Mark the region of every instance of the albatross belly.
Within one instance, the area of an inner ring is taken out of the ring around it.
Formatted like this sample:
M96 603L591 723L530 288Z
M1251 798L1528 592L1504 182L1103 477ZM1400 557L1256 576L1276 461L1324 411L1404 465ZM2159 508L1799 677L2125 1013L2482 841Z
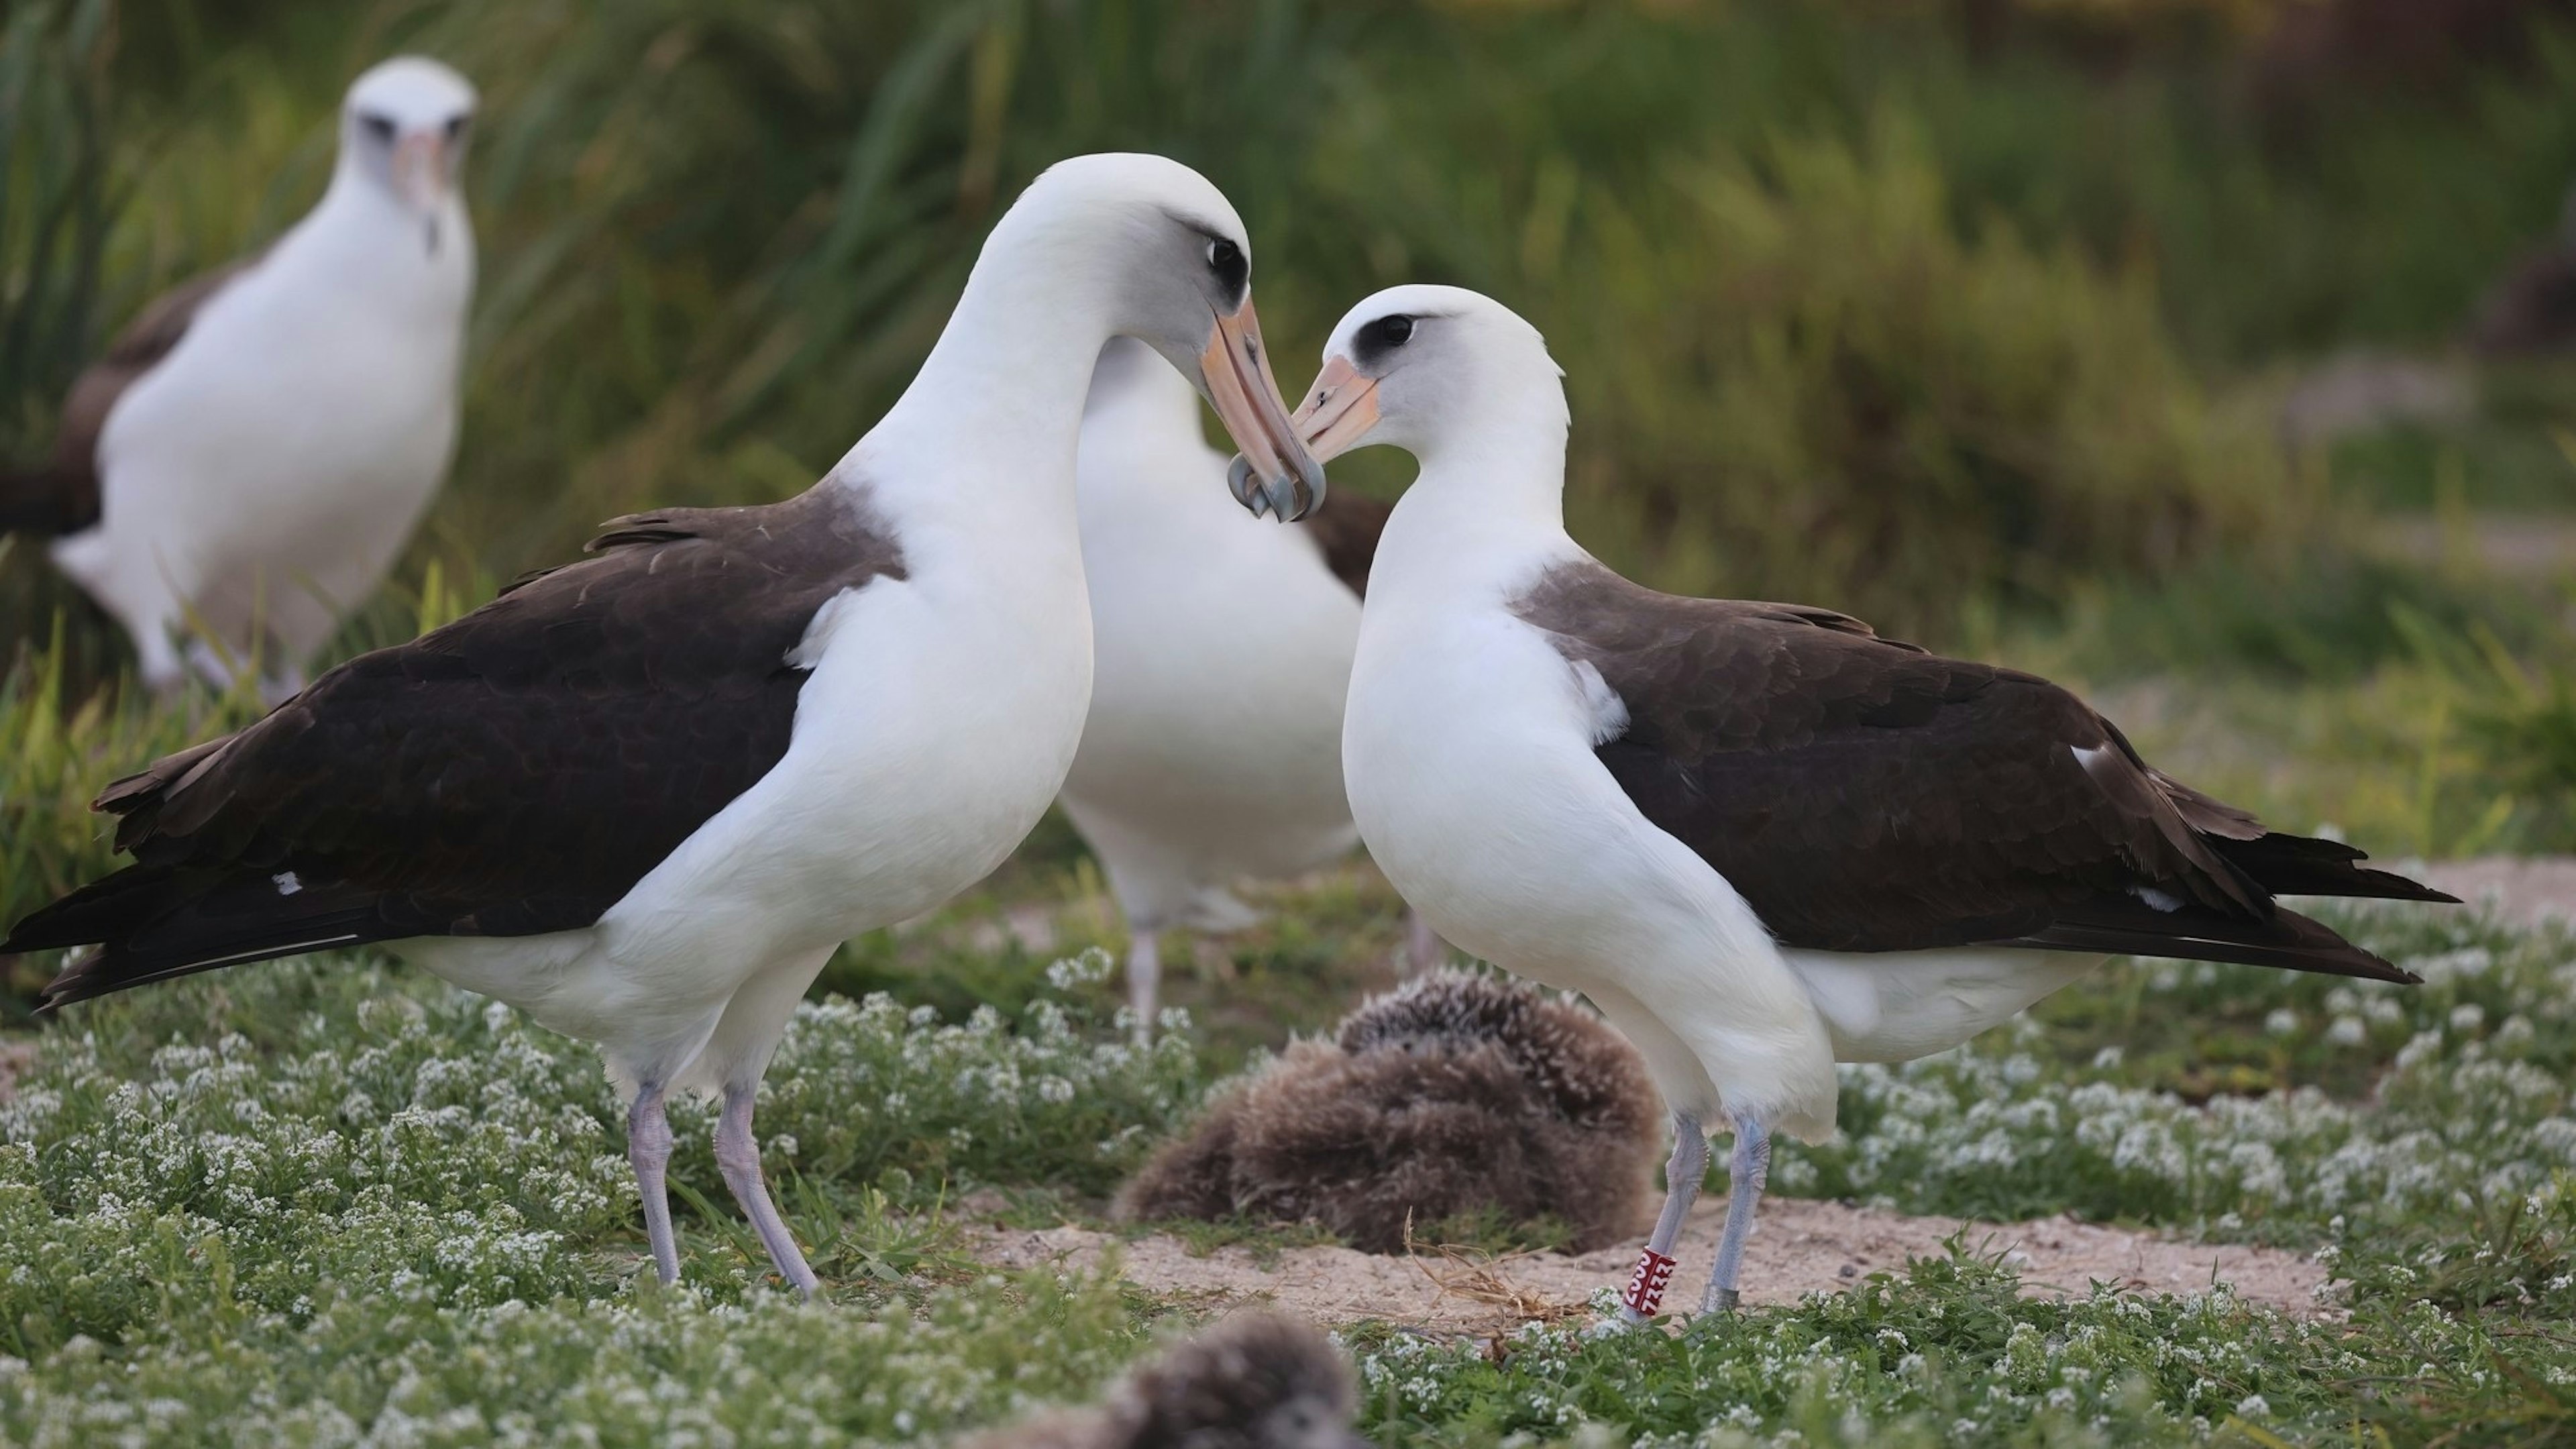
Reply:
M1344 800L1340 754L1341 714L1360 613L1358 600L1331 575L1306 541L1282 529L1221 515L1222 533L1193 540L1104 539L1086 522L1086 561L1099 584L1092 602L1100 655L1088 719L1064 797L1067 808L1150 919L1173 920L1196 893L1244 876L1277 877L1315 868L1347 852L1358 839ZM1273 641L1249 651L1233 621L1246 598L1259 599ZM1211 487L1208 502L1234 507Z
M1966 947L1957 949L1872 953L1787 950L1783 954L1810 990L1831 1036L1837 1061L1900 1063L1950 1049L2008 1020L2038 1000L2090 974L2108 958L2099 955L2019 949Z

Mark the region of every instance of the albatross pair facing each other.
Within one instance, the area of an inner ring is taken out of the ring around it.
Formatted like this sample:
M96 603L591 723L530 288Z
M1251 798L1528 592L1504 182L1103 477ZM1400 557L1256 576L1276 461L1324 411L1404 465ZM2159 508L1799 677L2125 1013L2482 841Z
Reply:
M2361 864L2349 846L2277 833L2150 768L2111 724L2066 691L2023 673L1926 654L1825 608L1664 596L1629 582L1591 558L1564 530L1561 486L1569 419L1560 373L1535 329L1489 298L1447 287L1404 287L1376 295L1344 317L1297 423L1319 461L1368 443L1412 451L1421 471L1386 523L1373 565L1349 691L1343 750L1350 806L1371 856L1428 924L1464 949L1524 976L1584 994L1639 1047L1676 1121L1668 1199L1624 1297L1632 1319L1653 1314L1674 1267L1674 1245L1706 1167L1705 1123L1733 1130L1728 1216L1702 1310L1732 1307L1774 1129L1817 1141L1834 1127L1837 1060L1902 1061L1955 1046L2090 971L2109 953L2239 962L2397 982L2417 979L2273 901L2275 893L2445 901L2451 897Z
M1320 502L1324 477L1294 437L1260 346L1244 224L1213 185L1170 160L1113 154L1066 161L1035 181L991 232L947 327L901 401L813 489L778 505L641 514L610 524L587 559L524 582L456 623L340 666L251 728L160 761L100 797L134 863L22 920L0 952L87 945L46 990L48 1007L205 969L373 941L601 1048L629 1098L629 1147L659 1276L679 1272L665 1189L668 1094L699 1087L722 1097L715 1155L784 1278L810 1293L817 1282L765 1192L751 1119L755 1090L796 1003L840 941L932 907L986 874L1026 835L1066 779L1091 693L1091 631L1073 489L1077 435L1095 358L1112 335L1138 337L1199 385L1256 468L1266 499L1292 517Z
M44 467L0 479L0 528L58 535L51 557L130 633L145 683L162 691L178 686L191 669L220 686L257 661L272 669L271 696L288 695L344 613L374 592L427 506L454 453L464 324L473 286L475 245L457 182L477 98L463 78L436 62L405 56L374 67L352 84L341 111L338 160L322 201L264 252L192 281L148 306L74 387L65 404L52 458Z

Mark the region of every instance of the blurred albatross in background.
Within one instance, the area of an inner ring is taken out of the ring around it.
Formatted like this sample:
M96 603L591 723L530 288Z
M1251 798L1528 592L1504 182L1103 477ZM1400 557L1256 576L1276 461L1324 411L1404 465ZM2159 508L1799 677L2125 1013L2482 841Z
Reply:
M51 557L131 634L143 680L158 691L177 687L191 667L220 688L256 662L267 668L272 699L295 691L303 668L348 612L372 594L411 534L447 469L457 436L459 363L475 268L474 240L457 183L476 94L462 76L431 60L403 56L371 68L351 86L341 111L338 162L321 203L264 252L192 281L149 305L75 385L64 406L49 464L0 478L0 528L58 535Z
M1345 800L1340 757L1341 720L1367 571L1387 505L1346 493L1303 525L1279 528L1248 519L1221 492L1228 459L1202 439L1198 398L1141 343L1121 338L1102 351L1085 411L1078 468L1079 519L1095 637L1095 686L1081 744L1062 796L1067 815L1101 861L1132 936L1126 967L1136 1032L1149 1034L1157 1011L1161 932L1174 925L1215 932L1243 928L1258 916L1227 889L1240 878L1286 878L1323 866L1348 853L1359 839ZM1245 649L1246 629L1257 619L1261 648Z
M810 1293L817 1282L765 1192L751 1120L756 1088L796 1003L841 940L932 907L991 871L1036 822L1065 780L1090 696L1091 635L1072 485L1077 433L1094 360L1110 335L1138 336L1200 383L1274 495L1295 512L1321 499L1323 476L1295 441L1260 347L1243 225L1223 195L1196 173L1160 157L1105 155L1066 161L1039 177L994 228L942 336L904 397L819 483L798 497L763 507L669 510L616 520L590 547L597 556L528 580L456 623L340 666L253 727L158 762L100 796L135 863L23 919L0 951L83 946L45 992L48 1009L156 980L321 948L384 941L448 980L517 1005L551 1028L598 1042L630 1102L629 1146L659 1276L679 1273L665 1191L668 1092L690 1086L722 1095L715 1156L783 1277Z
M2280 833L2151 769L2112 725L2068 692L2025 673L1925 654L1826 608L1664 596L1595 562L1565 531L1561 501L1568 416L1560 373L1536 330L1491 299L1451 287L1402 287L1370 297L1341 320L1298 422L1319 460L1374 442L1408 449L1422 465L1379 542L1354 668L1343 748L1350 802L1369 851L1409 902L1462 949L1550 985L1582 992L1639 1047L1675 1119L1668 1200L1625 1296L1630 1317L1653 1314L1675 1264L1671 1252L1707 1162L1702 1124L1717 1117L1734 1130L1729 1213L1702 1310L1731 1308L1775 1128L1817 1141L1835 1125L1837 1060L1903 1061L1961 1043L2119 953L2247 963L2401 983L2417 979L2273 900L2276 893L2449 901L2441 892L2364 866L2352 847Z

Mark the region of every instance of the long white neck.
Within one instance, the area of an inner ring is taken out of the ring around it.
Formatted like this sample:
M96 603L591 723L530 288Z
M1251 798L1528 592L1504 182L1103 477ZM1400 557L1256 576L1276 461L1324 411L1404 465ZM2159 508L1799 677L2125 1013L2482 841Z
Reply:
M1568 419L1561 383L1550 365L1490 374L1444 409L1437 429L1408 440L1421 464L1420 473L1394 509L1378 547L1371 575L1370 608L1378 607L1381 591L1396 598L1516 589L1538 568L1579 551L1564 528L1563 491Z
M907 556L922 565L964 562L980 574L1029 568L1080 571L1073 484L1077 439L1094 360L1112 331L1109 267L1082 267L1080 241L1026 208L1007 214L986 244L946 328L904 395L835 468L825 485L861 486L905 535Z

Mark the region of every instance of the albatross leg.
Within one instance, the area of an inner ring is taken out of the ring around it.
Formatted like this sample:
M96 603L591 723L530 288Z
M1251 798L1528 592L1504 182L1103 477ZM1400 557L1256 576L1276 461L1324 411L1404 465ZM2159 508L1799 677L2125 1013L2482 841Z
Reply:
M1739 1279L1744 1251L1767 1177L1771 1146L1766 1127L1748 1115L1735 1118L1735 1141L1729 1164L1729 1195L1726 1218L1715 1267L1700 1309L1704 1313L1737 1311L1740 1302Z
M714 1138L714 1151L721 1172L742 1210L760 1237L782 1277L808 1299L817 1291L818 1281L767 1193L761 1170L759 1149L751 1128L757 1083L733 1083L725 1087L721 1114Z
M1675 1264L1674 1250L1690 1208L1700 1190L1708 1158L1706 1139L1696 1117L1678 1112L1674 1114L1675 1145L1667 1166L1668 1197L1622 1297L1621 1318L1632 1324L1643 1323L1655 1315Z
M664 1087L656 1082L640 1088L628 1112L629 1159L636 1176L643 1205L650 1247L660 1281L666 1285L678 1282L679 1267L666 1187L667 1168L672 1149L672 1134L665 1114Z
M1158 930L1136 928L1131 930L1131 945L1125 965L1128 983L1134 1035L1139 1045L1150 1043L1158 1012L1161 967Z

